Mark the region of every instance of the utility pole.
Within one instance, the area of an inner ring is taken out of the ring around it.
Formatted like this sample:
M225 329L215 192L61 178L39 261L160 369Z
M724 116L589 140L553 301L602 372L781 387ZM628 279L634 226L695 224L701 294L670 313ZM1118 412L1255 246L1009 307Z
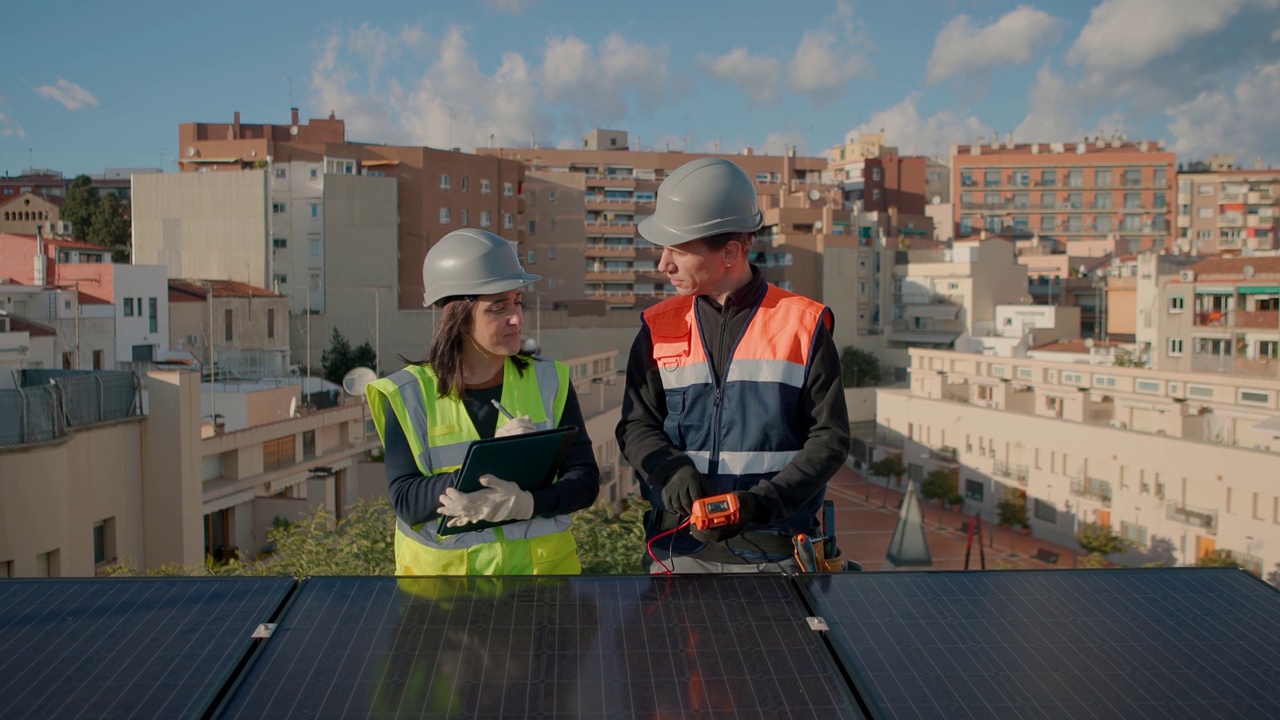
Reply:
M215 342L214 319L213 292L211 283L205 282L206 300L209 310L209 357L211 416L211 421L216 431L216 401Z

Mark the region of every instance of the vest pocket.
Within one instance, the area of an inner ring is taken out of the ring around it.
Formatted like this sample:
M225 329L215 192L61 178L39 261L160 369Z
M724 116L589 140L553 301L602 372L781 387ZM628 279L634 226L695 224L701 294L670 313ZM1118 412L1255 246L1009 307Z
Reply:
M684 435L682 431L683 417L685 410L687 389L682 388L675 390L665 390L665 397L667 408L667 413L664 423L664 430L669 439L680 448L684 450Z

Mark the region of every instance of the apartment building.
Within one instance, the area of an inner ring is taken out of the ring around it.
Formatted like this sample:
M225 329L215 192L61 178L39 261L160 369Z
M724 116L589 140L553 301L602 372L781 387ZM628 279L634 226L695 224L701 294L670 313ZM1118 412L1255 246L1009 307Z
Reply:
M54 197L65 198L69 180L63 177L62 173L53 170L29 168L21 176L0 176L0 201L7 201L17 196L27 193L32 193L41 197Z
M585 234L583 299L599 300L618 308L645 307L675 293L656 268L661 250L638 236L636 222L653 212L657 189L667 173L692 160L704 157L727 157L754 178L761 197L795 190L797 186L822 186L825 161L819 158L757 155L748 148L740 155L716 155L675 152L631 151L628 133L621 131L598 130L585 134L582 149L524 148L477 149L479 155L521 162L527 171L580 176L583 193ZM763 236L777 232L766 227ZM763 243L755 249L768 251Z
M1170 202L1175 174L1175 154L1165 150L1162 142L1131 142L1118 135L1108 138L1100 136L1075 143L978 143L952 147L951 167L956 238L971 237L985 232L1027 237L1034 235L1064 240L1070 255L1126 254L1149 248L1169 247L1168 239L1172 234ZM1115 236L1114 247L1108 251L1094 244Z
M845 202L853 204L875 221L875 225L893 242L900 238L913 239L931 239L933 235L932 217L925 212L936 194L939 204L947 201L943 198L945 181L938 180L939 170L936 162L930 174L928 158L902 156L896 147L885 145L883 132L850 137L844 145L833 147L828 152L829 175L843 188ZM933 195L929 193L931 173L933 177Z
M1029 302L1026 267L1017 262L1012 242L999 238L979 241L958 241L948 250L901 250L896 252L892 272L892 319L886 330L888 343L886 358L903 380L907 363L907 349L911 347L952 347L957 340L962 341L995 325L995 306L1024 304L1024 298Z
M281 269L265 277L186 271L176 276L237 278L266 287L280 286L279 291L290 298L293 311L327 312L326 285L341 277L341 272L326 272L327 265L314 259L328 257L327 204L355 192L369 202L368 191L353 190L351 182L341 186L342 194L331 200L333 177L386 178L384 193L376 202L391 202L395 221L395 249L399 258L396 275L383 280L394 307L406 310L422 310L421 262L429 248L449 231L468 226L490 230L517 244L525 239L522 227L524 165L513 160L424 147L348 143L343 120L332 116L302 123L295 108L288 124L241 124L238 111L230 123L184 123L179 126L180 167L183 173L258 170L269 176L269 266L279 260ZM357 217L355 227L364 225Z
M585 243L586 227L585 174L526 170L524 196L527 204L523 219L527 237L520 247L521 259L526 269L544 278L531 289L533 296L525 308L536 312L564 303L585 301L585 275L604 276L610 280L627 272L626 262L609 259L606 249L612 247L614 254L625 254L620 245L625 238L596 239L594 246L597 251L591 263L587 262Z
M1115 367L1102 367L1020 358L991 358L948 351L912 349L910 388L877 390L878 455L900 454L914 480L937 468L954 473L967 511L995 521L997 504L1008 491L1025 497L1033 535L1068 546L1082 522L1105 524L1133 544L1135 550L1115 559L1127 563L1190 564L1216 550L1225 550L1256 575L1271 572L1280 561L1280 491L1273 480L1280 475L1280 381Z
M111 301L102 299L85 291L77 292L74 284L53 287L0 283L0 312L9 319L15 334L9 338L7 366L13 369L115 369L120 361L118 354L115 309ZM31 342L24 341L19 333L30 334Z
M263 288L228 280L171 279L168 283L170 346L176 350L184 350L201 363L207 377L231 377L244 378L285 377L289 372L291 361L287 298Z
M379 483L361 482L358 466L378 441L366 432L367 408L362 400L323 410L296 409L297 388L253 388L236 398L224 397L217 411L223 431L202 417L199 375L185 371L161 371L147 377L148 415L140 416L131 397L120 398L131 411L121 417L76 424L37 441L16 441L10 432L0 434L0 577L93 576L99 569L122 561L147 571L168 563L197 567L207 555L226 557L235 548L252 558L266 541L266 533L277 516L293 520L317 504L340 516L345 505L386 490L380 472L372 473ZM8 431L10 417L0 427Z
M1250 250L1274 250L1280 247L1276 238L1277 220L1280 216L1280 169L1239 170L1231 169L1212 170L1198 165L1196 170L1180 171L1177 176L1177 247L1185 252L1210 255L1222 252Z
M56 329L10 314L8 310L0 308L0 391L16 388L15 372L28 368L57 368ZM5 293L6 287L0 284L0 293Z
M1155 367L1161 370L1224 373L1236 376L1280 380L1280 260L1275 257L1206 258L1177 272L1162 276L1157 285L1158 298L1151 313L1153 323L1152 352Z

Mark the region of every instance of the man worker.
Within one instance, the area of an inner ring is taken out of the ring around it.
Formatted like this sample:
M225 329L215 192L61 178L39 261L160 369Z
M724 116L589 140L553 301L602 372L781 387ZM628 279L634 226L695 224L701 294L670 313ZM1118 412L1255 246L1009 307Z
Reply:
M789 572L795 570L792 539L798 533L814 534L827 483L847 457L851 443L838 353L832 338L833 313L822 304L771 285L749 261L749 251L763 220L753 183L743 170L727 160L711 158L691 161L670 174L658 188L655 213L639 224L640 235L663 249L658 267L679 294L646 310L628 359L622 416L616 431L621 452L640 477L643 496L652 506L644 521L650 547L645 559L650 572ZM667 536L688 517L697 498L734 493L741 508L737 522L704 530L689 526Z

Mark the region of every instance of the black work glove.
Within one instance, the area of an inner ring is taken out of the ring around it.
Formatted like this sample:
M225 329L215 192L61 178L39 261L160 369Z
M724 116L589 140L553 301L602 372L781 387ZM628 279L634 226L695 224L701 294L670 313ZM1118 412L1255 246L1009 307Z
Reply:
M662 501L665 508L669 511L684 516L690 515L695 501L705 495L703 475L692 465L683 465L672 474L662 488Z
M739 536L750 523L760 523L764 514L764 508L756 494L744 491L736 491L736 495L739 503L739 518L737 522L705 530L701 530L690 524L691 536L703 543L718 543Z

